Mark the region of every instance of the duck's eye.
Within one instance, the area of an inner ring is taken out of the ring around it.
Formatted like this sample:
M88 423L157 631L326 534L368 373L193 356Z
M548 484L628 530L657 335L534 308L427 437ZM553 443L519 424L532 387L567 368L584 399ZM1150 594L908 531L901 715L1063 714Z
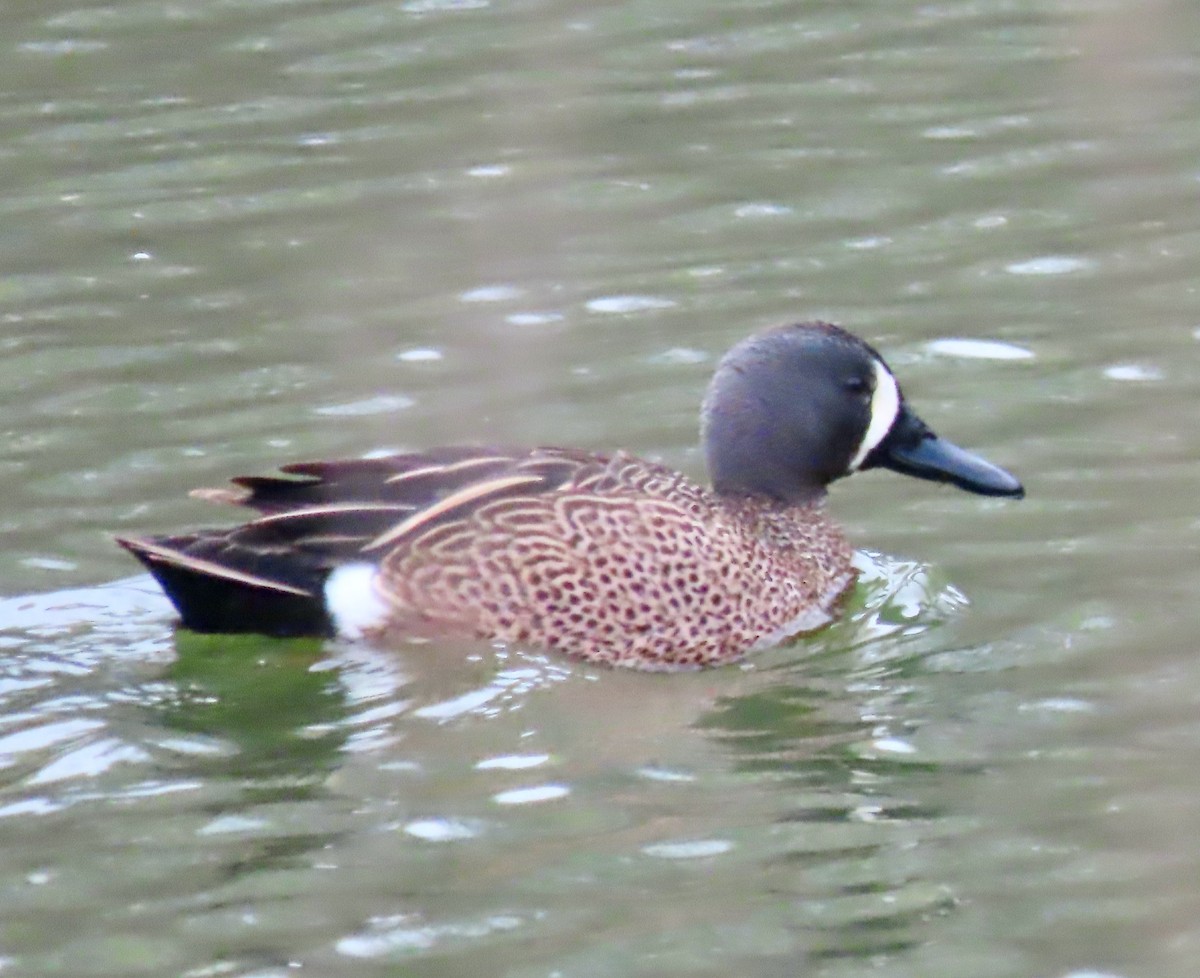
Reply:
M870 393L870 383L866 378L857 375L846 378L843 382L844 389L851 393L860 395Z

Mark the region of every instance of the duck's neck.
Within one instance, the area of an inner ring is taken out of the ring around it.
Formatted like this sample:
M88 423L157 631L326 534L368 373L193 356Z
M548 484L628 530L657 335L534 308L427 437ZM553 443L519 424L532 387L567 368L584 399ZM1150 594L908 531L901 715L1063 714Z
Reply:
M791 495L786 498L780 498L774 495L742 490L723 490L714 486L714 492L723 508L730 512L741 514L776 514L785 515L792 511L809 511L823 508L827 495L823 488L818 488L815 492Z
M713 490L720 500L730 508L745 505L761 509L785 510L791 508L807 508L823 504L828 495L824 486L815 486L804 483L782 483L777 479L766 482L720 479L713 473Z
M827 484L843 471L839 459L831 464L822 448L823 442L811 436L813 425L798 422L783 424L770 405L779 400L762 398L752 389L743 375L726 371L718 373L708 391L702 411L702 437L707 466L714 491L723 498L746 497L768 499L785 506L807 506L824 499Z

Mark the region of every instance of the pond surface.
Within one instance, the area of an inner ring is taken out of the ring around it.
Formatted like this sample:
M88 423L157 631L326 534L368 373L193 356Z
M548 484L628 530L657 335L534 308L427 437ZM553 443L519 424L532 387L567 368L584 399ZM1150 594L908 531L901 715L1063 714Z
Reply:
M1200 664L1195 633L1200 582L1200 205L1200 7L1179 2L822 3L518 0L46 3L6 8L0 62L0 404L0 594L0 974L15 975L783 976L1194 978L1200 963ZM883 350L930 424L1024 477L1029 498L1012 504L874 472L835 486L831 507L860 546L863 576L841 623L738 668L664 677L605 671L524 649L455 644L399 648L201 637L173 631L170 607L110 538L225 520L185 491L286 462L463 441L621 446L701 475L695 411L715 357L752 328L808 317L840 321Z

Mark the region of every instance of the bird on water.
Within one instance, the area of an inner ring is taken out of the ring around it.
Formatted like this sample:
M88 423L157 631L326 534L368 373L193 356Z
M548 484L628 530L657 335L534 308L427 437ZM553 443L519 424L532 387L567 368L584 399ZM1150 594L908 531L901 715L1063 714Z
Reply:
M701 429L711 489L669 468L625 453L546 447L516 450L463 446L372 458L289 464L277 475L234 478L232 489L197 490L196 496L250 508L258 515L239 526L117 541L148 567L177 609L185 627L201 632L363 638L387 643L409 637L472 636L553 649L592 662L660 671L721 664L828 623L854 578L853 549L823 509L829 482L877 466L984 495L1020 498L1024 488L1012 474L935 435L909 407L891 370L873 347L837 326L812 321L763 331L738 343L720 360L702 405Z

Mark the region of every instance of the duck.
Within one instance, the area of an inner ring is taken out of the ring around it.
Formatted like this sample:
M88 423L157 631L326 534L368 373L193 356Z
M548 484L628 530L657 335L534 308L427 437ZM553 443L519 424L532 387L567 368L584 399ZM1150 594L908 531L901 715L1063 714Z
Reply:
M199 498L246 507L256 514L241 525L166 535L116 538L151 573L176 608L184 628L202 633L254 633L281 638L312 636L391 644L456 636L550 650L591 663L666 672L725 664L829 624L856 578L852 547L825 509L828 485L850 474L880 468L987 496L1021 498L1025 488L1010 472L934 434L909 406L890 367L870 344L830 322L801 322L758 332L732 346L717 365L701 405L701 438L711 485L625 451L597 452L573 448L446 447L384 456L286 464L273 475L236 477L228 488L194 490Z

